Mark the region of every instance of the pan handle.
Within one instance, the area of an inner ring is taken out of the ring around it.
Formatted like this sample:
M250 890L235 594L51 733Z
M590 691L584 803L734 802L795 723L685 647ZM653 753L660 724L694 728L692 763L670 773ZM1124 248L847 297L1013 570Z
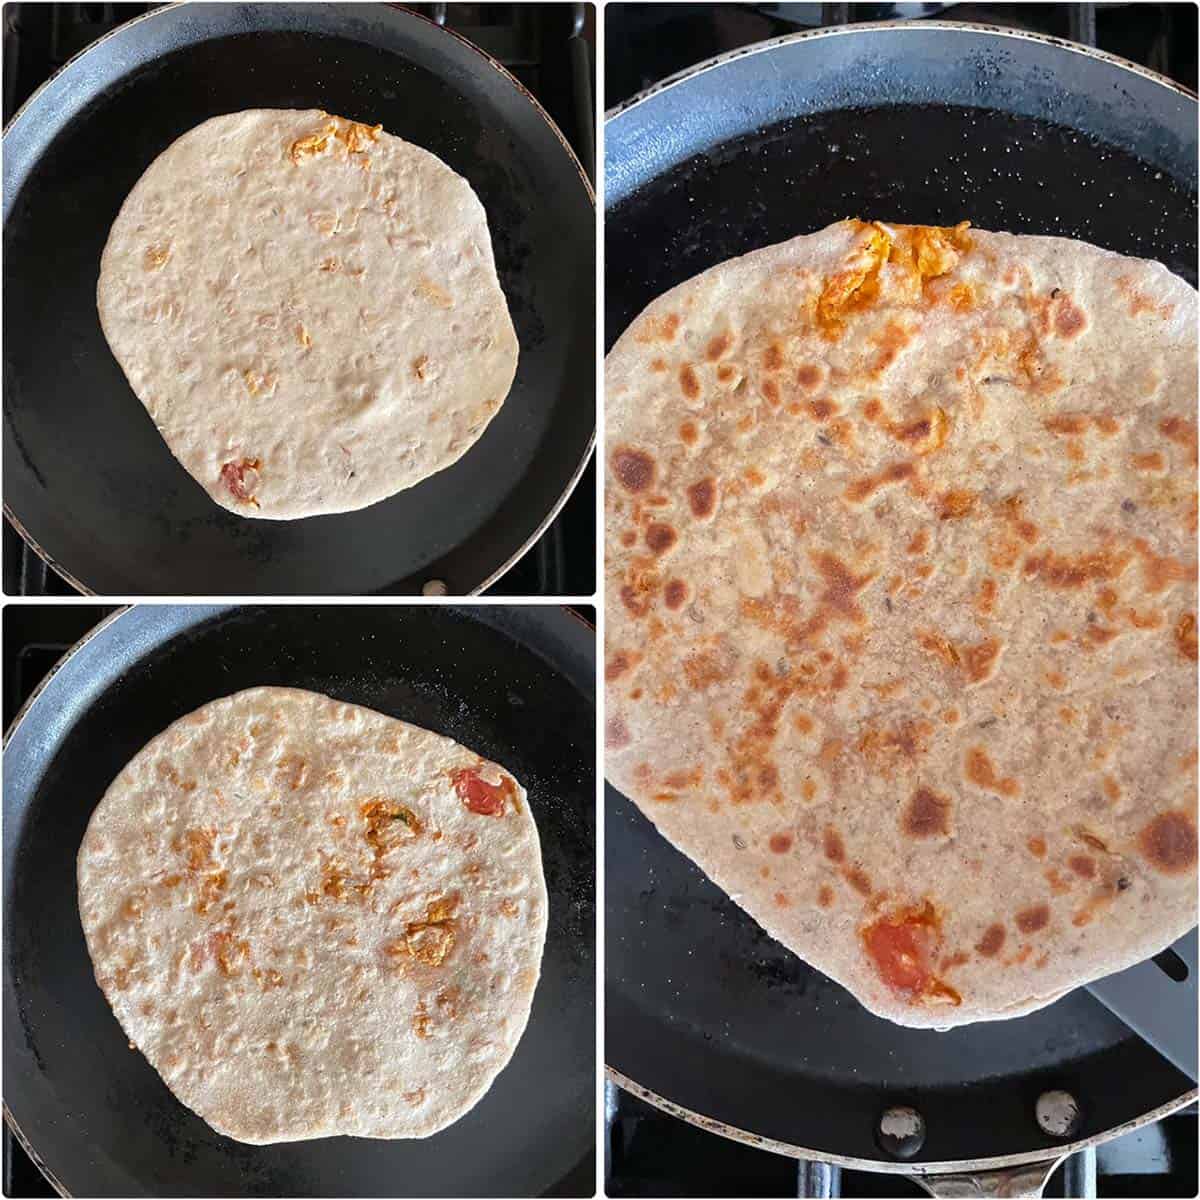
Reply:
M1058 1157L1013 1167L972 1172L932 1175L919 1174L912 1177L914 1182L937 1200L1006 1200L1010 1198L1026 1198L1041 1200L1047 1181L1062 1157Z

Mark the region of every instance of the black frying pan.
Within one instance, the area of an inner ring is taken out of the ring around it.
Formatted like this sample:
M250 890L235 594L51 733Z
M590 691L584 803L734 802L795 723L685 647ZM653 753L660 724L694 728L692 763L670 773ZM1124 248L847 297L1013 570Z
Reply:
M230 610L202 607L141 607L118 613L75 648L14 723L4 754L4 1109L19 1137L61 1190L80 1195L533 1196L553 1189L589 1151L594 1139L594 633L577 616L553 607L270 607ZM431 1140L391 1142L343 1137L264 1147L247 1146L219 1135L173 1097L142 1055L131 1050L94 980L76 908L75 856L90 814L114 775L142 745L174 719L208 701L258 683L314 689L434 729L507 766L526 785L540 834L550 907L545 957L529 1025L511 1061L476 1108Z
M489 584L535 540L572 488L589 454L594 431L594 208L588 181L561 135L530 95L502 68L467 41L411 12L377 4L191 4L152 11L88 47L29 100L4 133L4 497L6 511L30 543L76 586L105 594L287 594L417 592L434 579L461 595ZM317 107L374 124L430 150L470 181L487 211L500 276L521 346L513 391L479 443L455 465L403 493L359 512L287 522L242 519L217 507L171 456L107 347L96 315L95 290L101 252L122 201L149 163L178 136L213 115L254 107Z
M1196 282L1196 104L1193 96L1158 77L1107 56L1042 37L979 27L923 23L835 28L747 48L685 72L616 111L606 123L606 300L610 343L651 299L720 260L853 216L939 225L967 219L984 228L1080 237L1122 252L1156 258ZM1028 1017L939 1033L901 1028L870 1015L848 993L781 948L611 788L606 807L606 1060L618 1081L640 1096L718 1132L786 1153L875 1169L938 1173L1049 1162L1070 1147L1160 1115L1196 1096L1190 1082L1084 990ZM876 1140L879 1115L892 1105L912 1105L925 1119L926 1142L905 1167ZM1063 1138L1044 1133L1034 1118L1037 1097L1054 1088L1068 1091L1082 1105L1080 1124Z

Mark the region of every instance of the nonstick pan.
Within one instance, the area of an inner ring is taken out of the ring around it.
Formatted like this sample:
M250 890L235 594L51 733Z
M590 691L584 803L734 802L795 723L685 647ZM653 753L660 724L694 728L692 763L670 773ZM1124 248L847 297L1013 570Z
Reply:
M4 1112L24 1145L61 1192L92 1196L257 1195L278 1196L535 1196L553 1190L589 1152L594 1140L595 1046L594 959L594 633L579 618L559 608L483 606L469 610L426 605L414 607L140 607L117 613L71 651L14 722L4 754ZM174 1098L141 1054L132 1051L94 980L76 906L75 857L90 814L115 774L142 745L174 719L215 698L260 683L313 689L430 728L508 766L526 786L539 830L550 905L545 957L529 1025L511 1061L476 1108L432 1139L400 1142L338 1137L255 1148L220 1136Z
M380 4L188 4L157 9L116 29L78 55L16 114L4 134L4 496L6 512L33 547L76 587L104 594L295 594L417 592L433 580L462 595L490 584L536 539L570 492L588 458L594 433L594 206L589 183L563 137L534 99L505 70L470 43L414 13ZM98 321L95 294L101 252L122 201L151 161L180 135L211 116L254 107L319 108L373 124L433 151L472 184L487 212L499 272L521 347L513 391L481 440L458 463L405 492L359 512L284 522L243 519L217 507L174 460L108 349Z
M1079 237L1124 253L1156 258L1196 282L1196 98L1168 81L1098 52L1043 37L982 27L923 22L828 29L745 48L676 76L615 111L606 124L606 337L611 343L651 299L713 264L848 216L940 225L967 219L984 228ZM1157 1118L1196 1097L1191 1083L1084 989L1031 1016L940 1033L902 1028L872 1016L845 991L780 947L611 788L606 801L606 1060L613 1078L639 1096L718 1133L783 1153L876 1170L913 1172L933 1189L1036 1189L1062 1153ZM880 1115L896 1105L917 1110L925 1140L900 1147L879 1139ZM1047 1133L1035 1116L1039 1096L1066 1091L1080 1106L1077 1121ZM956 1173L1002 1172L964 1183Z

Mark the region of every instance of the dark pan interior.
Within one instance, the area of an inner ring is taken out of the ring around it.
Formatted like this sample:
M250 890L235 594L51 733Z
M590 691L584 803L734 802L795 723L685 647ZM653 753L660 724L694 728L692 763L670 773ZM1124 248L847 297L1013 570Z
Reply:
M219 612L185 608L135 609L120 616L68 660L17 726L5 752L4 833L4 1092L15 1122L52 1173L75 1195L219 1195L538 1195L553 1187L586 1155L594 1139L594 634L565 610L539 608L459 610L423 606L411 609L270 607ZM146 741L173 720L207 701L259 683L307 687L426 726L508 766L526 786L539 831L551 908L546 951L530 1023L512 1059L477 1108L428 1141L335 1138L264 1147L247 1146L218 1135L174 1098L141 1054L131 1051L94 980L76 908L75 855L91 812L115 774Z
M1193 100L1132 72L1048 42L924 24L802 38L732 57L617 113L606 125L606 335L610 344L651 299L711 265L849 216L915 223L971 222L982 228L1077 237L1129 254L1155 258L1196 283L1196 106ZM1083 1103L1083 1136L1104 1131L1188 1092L1190 1084L1086 992L1076 992L1033 1016L943 1033L903 1029L874 1017L840 988L779 946L611 788L606 805L606 1062L672 1102L744 1130L827 1154L885 1161L873 1138L877 1116L889 1104L911 1102L924 1114L930 1132L916 1163L1000 1156L1054 1146L1033 1120L1035 1098L1048 1087L1064 1087Z
M34 541L69 574L102 594L245 594L418 592L428 579L444 580L453 594L474 590L522 549L563 496L586 458L594 428L594 210L578 164L527 94L469 44L414 14L383 5L281 5L189 5L159 11L88 49L18 115L4 136L5 501ZM181 134L213 115L256 107L318 108L374 124L432 151L471 182L487 211L501 281L522 349L514 389L483 437L457 464L405 492L359 512L287 522L242 519L216 506L173 458L108 349L97 318L95 292L101 252L123 199L154 158Z

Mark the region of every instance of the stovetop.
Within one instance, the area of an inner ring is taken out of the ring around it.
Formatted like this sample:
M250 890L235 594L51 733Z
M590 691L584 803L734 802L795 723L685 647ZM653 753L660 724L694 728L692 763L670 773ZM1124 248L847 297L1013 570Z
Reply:
M656 4L612 2L605 9L606 59L604 104L608 111L654 83L689 66L740 47L806 29L872 20L938 19L1001 25L1034 30L1096 46L1165 74L1195 91L1197 80L1197 7L1190 4L777 3L773 4L692 3ZM797 1161L740 1144L676 1119L608 1083L606 1087L606 1193L610 1196L925 1196L922 1190L905 1179ZM1156 1124L1072 1158L1052 1176L1046 1196L1195 1196L1197 1185L1197 1120L1194 1106Z
M594 9L582 3L514 4L423 3L406 5L463 35L505 65L542 103L594 181ZM3 119L5 124L32 93L74 55L108 31L158 5L129 3L9 3L3 7ZM592 460L557 517L530 550L486 593L490 595L592 595L596 586L595 496L596 476ZM5 519L3 526L3 593L10 595L75 595L74 589L46 566Z

